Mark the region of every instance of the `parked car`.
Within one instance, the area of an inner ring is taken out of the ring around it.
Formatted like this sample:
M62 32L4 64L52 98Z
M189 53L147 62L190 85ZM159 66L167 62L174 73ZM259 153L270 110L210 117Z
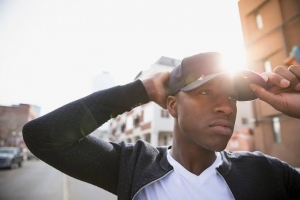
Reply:
M22 167L23 160L23 156L21 148L17 147L0 147L0 168L9 168L11 169L17 166Z

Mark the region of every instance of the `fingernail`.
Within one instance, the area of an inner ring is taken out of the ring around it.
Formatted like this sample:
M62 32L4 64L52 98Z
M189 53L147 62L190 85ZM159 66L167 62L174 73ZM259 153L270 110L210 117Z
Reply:
M266 76L262 76L262 77L265 81L266 83L268 81L268 77Z
M285 79L283 79L280 81L280 85L284 87L290 86L289 85L290 83L291 82Z

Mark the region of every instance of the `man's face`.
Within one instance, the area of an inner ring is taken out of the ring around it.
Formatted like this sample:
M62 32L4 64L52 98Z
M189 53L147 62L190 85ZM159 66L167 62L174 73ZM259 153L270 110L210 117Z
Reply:
M220 151L224 150L233 132L236 116L237 109L236 106L236 102L237 92L232 88L229 80L224 77L218 77L199 87L189 92L183 92L181 91L176 94L177 120L181 142L186 142L188 146L195 144L209 150L216 151Z

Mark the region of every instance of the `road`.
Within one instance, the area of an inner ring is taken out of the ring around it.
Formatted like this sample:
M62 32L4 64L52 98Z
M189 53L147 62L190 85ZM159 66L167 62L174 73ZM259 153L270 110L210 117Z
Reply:
M23 166L12 170L8 169L0 169L0 200L73 200L116 200L117 197L97 187L78 180L70 177L51 167L45 163L39 160L33 160L29 161L24 161Z

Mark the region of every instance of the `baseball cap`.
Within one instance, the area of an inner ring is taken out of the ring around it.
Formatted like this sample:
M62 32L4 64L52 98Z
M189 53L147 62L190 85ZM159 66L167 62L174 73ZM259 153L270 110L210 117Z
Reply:
M190 91L200 86L217 77L221 76L226 75L232 79L229 84L233 84L234 88L238 91L238 101L247 101L256 99L257 97L250 87L249 83L254 83L266 89L267 89L267 84L260 75L252 71L248 70L240 70L233 74L225 70L224 66L222 64L222 57L220 53L216 52L206 52L187 57L182 60L181 64L177 66L172 70L169 81L169 94L172 95L179 91L183 91L185 92Z

